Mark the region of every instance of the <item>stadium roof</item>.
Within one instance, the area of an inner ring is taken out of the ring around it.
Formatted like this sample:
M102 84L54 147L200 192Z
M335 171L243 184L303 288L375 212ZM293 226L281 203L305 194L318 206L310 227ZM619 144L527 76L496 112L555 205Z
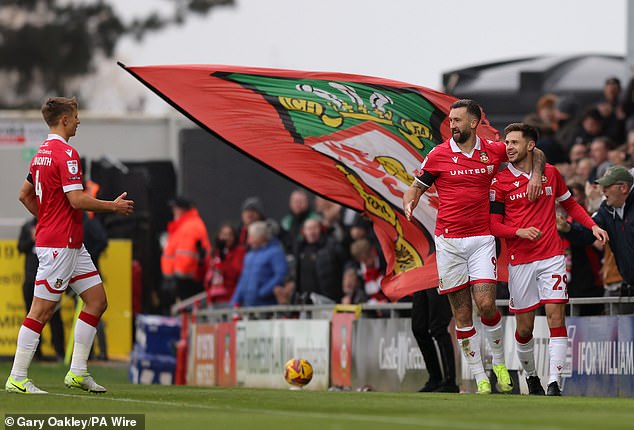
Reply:
M629 79L625 58L621 56L595 54L570 56L541 56L489 63L447 72L443 74L443 84L445 92L460 98L472 98L483 105L492 123L515 121L534 110L537 99L546 92L573 97L581 107L596 102L601 96L603 86L607 77L617 76L624 87Z

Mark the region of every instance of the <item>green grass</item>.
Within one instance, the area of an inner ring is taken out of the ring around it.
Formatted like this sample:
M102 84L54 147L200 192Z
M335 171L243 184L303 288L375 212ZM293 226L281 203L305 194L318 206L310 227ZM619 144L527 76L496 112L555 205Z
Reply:
M92 413L111 414L140 413L146 415L146 429L220 429L273 430L296 429L379 429L384 430L412 428L466 430L478 429L491 430L516 430L533 428L543 430L569 429L580 430L632 429L634 425L634 399L577 397L541 398L522 396L447 394L352 392L323 392L234 388L211 388L134 385L127 383L127 366L92 366L91 371L98 382L108 387L109 393L102 395L93 395L63 387L63 377L67 369L63 365L35 363L29 375L39 387L51 393L45 396L26 396L0 392L0 413ZM0 364L0 374L4 379L10 370L10 363L4 362Z

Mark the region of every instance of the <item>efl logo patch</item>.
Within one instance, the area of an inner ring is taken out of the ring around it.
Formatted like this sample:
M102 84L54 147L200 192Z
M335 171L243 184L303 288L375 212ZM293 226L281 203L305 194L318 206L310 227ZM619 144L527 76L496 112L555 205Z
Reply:
M77 160L68 160L67 163L68 171L72 174L74 175L78 173L79 169Z
M496 190L489 190L489 198L491 202L495 201L496 195Z

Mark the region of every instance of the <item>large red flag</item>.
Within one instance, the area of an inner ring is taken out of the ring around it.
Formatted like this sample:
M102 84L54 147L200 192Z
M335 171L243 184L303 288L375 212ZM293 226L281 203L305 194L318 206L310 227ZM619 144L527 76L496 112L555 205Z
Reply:
M437 196L433 187L424 195L414 213L414 220L408 223L402 210L402 196L413 180L413 175L428 152L436 145L449 137L447 115L454 98L427 88L380 78L346 74L208 65L127 67L121 66L190 119L234 147L319 195L364 213L370 217L387 262L387 271L381 287L388 297L393 300L438 285L433 238L437 209ZM493 138L496 131L485 122L478 133L485 138Z

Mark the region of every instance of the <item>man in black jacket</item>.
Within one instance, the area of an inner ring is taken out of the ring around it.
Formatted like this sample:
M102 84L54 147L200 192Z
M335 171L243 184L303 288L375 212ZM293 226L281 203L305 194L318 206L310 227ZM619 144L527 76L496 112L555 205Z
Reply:
M334 303L340 303L343 293L341 284L343 269L343 250L333 238L322 235L322 226L319 220L309 218L303 222L302 234L303 238L298 244L296 255L296 286L297 300L304 303L332 301Z
M601 186L605 199L596 213L592 217L599 226L608 232L611 248L615 257L616 263L619 271L624 280L620 293L621 297L634 297L634 194L633 190L634 178L628 170L620 165L608 168L603 177L594 181ZM563 228L565 237L573 243L592 243L595 239L591 232L576 223L570 226L570 230L566 232L567 228ZM630 313L634 312L634 306L621 306L621 313Z

